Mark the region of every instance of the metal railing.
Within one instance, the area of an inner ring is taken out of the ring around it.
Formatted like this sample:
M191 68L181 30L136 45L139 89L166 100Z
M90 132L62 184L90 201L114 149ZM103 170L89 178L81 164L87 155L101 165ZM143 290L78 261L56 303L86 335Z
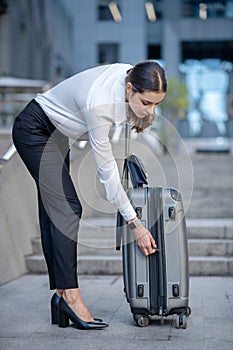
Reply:
M15 147L13 143L4 154L3 157L0 157L0 170L2 169L3 165L4 164L8 162L14 155L17 152Z

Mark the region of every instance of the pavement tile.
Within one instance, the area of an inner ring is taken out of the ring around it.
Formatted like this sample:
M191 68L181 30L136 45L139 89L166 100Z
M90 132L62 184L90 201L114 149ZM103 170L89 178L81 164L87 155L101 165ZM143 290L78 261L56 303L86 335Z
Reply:
M43 349L58 350L66 348L70 350L76 349L85 350L107 350L123 348L131 350L137 348L150 349L159 348L166 350L177 348L181 349L202 350L208 349L215 350L233 350L233 334L232 330L233 318L233 278L227 277L190 277L190 304L192 313L187 322L187 329L176 329L176 318L172 316L165 318L163 326L159 318L155 317L148 327L142 328L135 326L129 307L124 297L122 276L80 276L80 285L83 298L93 315L101 317L111 326L103 331L94 330L89 332L78 330L72 327L61 329L59 327L50 325L49 302L53 292L48 290L48 275L26 275L0 287L0 350L38 350Z

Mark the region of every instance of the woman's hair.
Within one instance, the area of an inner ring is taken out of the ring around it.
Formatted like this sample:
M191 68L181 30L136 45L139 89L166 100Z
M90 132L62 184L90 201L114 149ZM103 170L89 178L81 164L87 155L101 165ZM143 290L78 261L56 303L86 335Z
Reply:
M127 71L126 83L129 82L132 84L132 89L134 93L142 93L146 91L151 91L160 93L162 92L166 93L167 89L167 81L164 69L156 62L152 61L146 61L137 64L132 68ZM137 133L141 132L146 128L152 124L154 117L150 116L143 118L138 118L129 107L129 120L133 122L133 128Z

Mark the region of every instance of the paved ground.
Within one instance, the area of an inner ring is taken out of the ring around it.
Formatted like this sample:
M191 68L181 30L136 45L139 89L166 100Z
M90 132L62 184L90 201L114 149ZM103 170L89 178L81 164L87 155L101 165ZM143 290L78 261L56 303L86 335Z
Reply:
M83 298L94 316L102 318L111 326L105 330L81 331L71 327L63 329L50 325L49 302L52 292L48 290L48 280L47 275L26 275L0 287L0 350L6 350L32 350L43 349L54 350L67 349L71 350L114 349L163 349L220 350L233 350L233 278L228 277L191 277L190 284L190 305L192 309L192 313L188 320L187 329L176 329L175 318L170 317L165 320L165 324L161 327L159 319L155 320L146 328L140 328L135 326L123 293L122 276L80 276L80 282Z

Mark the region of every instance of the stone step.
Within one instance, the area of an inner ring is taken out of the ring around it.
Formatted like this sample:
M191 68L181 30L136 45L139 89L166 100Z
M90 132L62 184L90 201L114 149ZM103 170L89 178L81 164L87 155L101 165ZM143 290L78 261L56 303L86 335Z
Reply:
M189 262L189 267L190 275L205 276L233 276L233 257L190 257ZM107 275L116 274L122 274L122 263L121 256L98 256L90 255L92 256L85 255L87 256L80 256L78 264L78 274L87 274L92 275L103 274ZM34 255L26 257L26 265L28 269L31 273L47 273L47 268L44 259L42 255Z
M187 219L186 222L188 238L203 238L208 239L206 238L215 239L233 239L233 219L228 218L222 219L217 219L205 218L203 219Z
M190 257L209 256L224 256L228 257L232 256L233 258L233 239L188 239L189 249L189 253Z
M81 255L102 255L100 256L109 255L119 255L122 253L120 252L115 250L115 240L109 239L104 239L101 238L97 239L83 239L79 240L78 249L78 254ZM42 254L42 249L41 240L40 238L36 238L32 240L33 252L33 254L38 255Z
M189 249L189 256L233 256L233 239L188 239ZM113 255L119 255L122 253L115 250L115 240L109 239L104 239L100 238L98 239L80 239L78 246L78 254L83 256L84 255L94 255L98 256ZM42 249L40 237L32 240L33 252L36 256L42 254Z
M192 256L233 256L233 239L188 239L189 251L189 255ZM103 255L101 256L108 255L117 255L122 254L115 249L115 241L111 240L106 241L102 239L96 240L89 240L87 239L79 242L78 250L80 255Z
M122 274L122 262L121 255L115 256L103 256L88 255L79 257L78 264L78 274L102 274L106 275L117 274ZM29 255L25 257L26 267L30 273L47 273L47 267L43 255Z
M190 261L190 275L233 275L233 219L187 219L187 227ZM122 274L121 252L115 250L115 218L86 218L81 221L79 236L78 261L79 269L79 273L84 274L96 274L100 273L105 274ZM30 272L39 273L45 273L47 270L42 252L40 238L37 238L32 241L34 255L26 256L26 264Z
M210 218L192 219L188 218L190 219L186 219L187 232L188 238L210 238L215 239L222 238L233 239L233 219L228 218L224 219L212 219ZM115 235L116 229L115 230L116 218L103 218L99 217L97 218L84 218L80 223L79 239L93 239L100 238L111 239L115 239Z
M189 267L190 275L203 276L233 276L233 257L218 257L211 256L207 257L190 257L189 262L190 263Z
M108 218L96 217L97 218L91 217L93 218L85 218L80 221L79 236L79 240L84 239L94 239L98 238L111 239L115 239L116 231L116 221L115 217Z
M194 189L192 196L191 201L187 210L187 218L203 218L207 217L215 219L216 218L232 218L232 207L231 203L233 195L232 184L231 187L223 189L224 188L214 188L212 191L207 188L198 188ZM185 205L185 198L183 201ZM206 178L206 183L208 181Z

